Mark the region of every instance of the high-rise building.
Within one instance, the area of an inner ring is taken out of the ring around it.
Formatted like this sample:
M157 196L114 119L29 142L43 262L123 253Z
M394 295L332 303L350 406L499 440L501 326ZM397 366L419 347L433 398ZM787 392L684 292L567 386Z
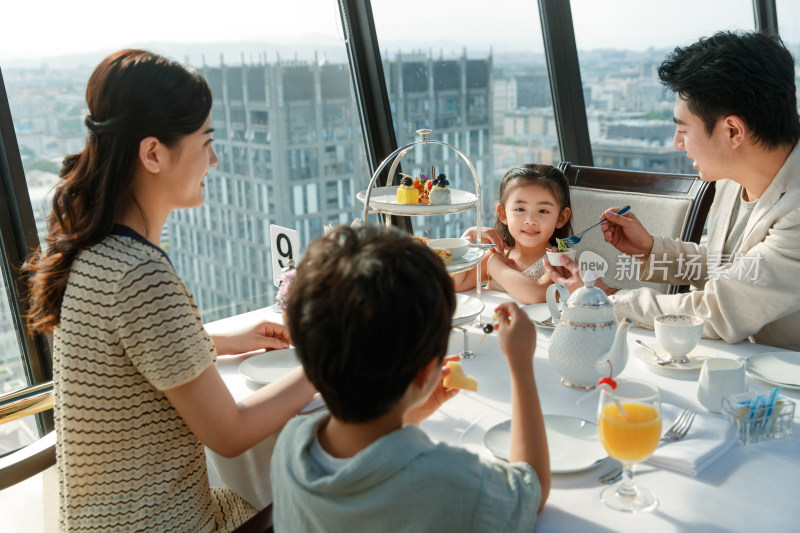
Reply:
M195 296L206 322L273 304L274 292L269 244L269 225L276 224L298 230L303 250L310 240L321 235L324 225L346 223L362 215L363 205L356 200L356 193L366 187L371 176L363 154L363 141L347 65L315 62L281 62L198 68L210 84L214 98L212 114L219 165L210 171L206 184L206 202L201 208L173 212L167 225L168 242L163 243L174 265ZM397 139L400 146L418 139L416 129L433 128L432 138L457 146L470 158L480 179L488 183L492 173L491 118L491 59L438 60L414 54L384 62ZM451 187L473 190L471 173L454 151L432 150L402 160L404 174L429 173L432 163L450 179ZM439 217L433 226L421 225L432 236L455 236L476 221L469 212Z

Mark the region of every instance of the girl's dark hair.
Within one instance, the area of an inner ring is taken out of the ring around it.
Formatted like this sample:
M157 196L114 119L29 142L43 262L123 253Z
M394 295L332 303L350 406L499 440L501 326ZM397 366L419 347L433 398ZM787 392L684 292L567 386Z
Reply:
M357 423L373 420L389 411L403 395L419 371L433 359L441 362L446 352L456 302L453 283L442 262L427 246L402 231L373 226L355 228L340 225L327 235L312 241L299 265L288 296L287 315L290 334L307 376L324 398L332 415L341 421Z
M795 145L800 137L800 118L798 117L794 59L779 37L756 33L719 32L708 38L702 38L690 46L676 48L657 69L661 82L686 101L688 109L702 120L709 136L720 117L736 114L745 121L755 141L767 149L774 149L782 145Z
M536 164L525 164L509 169L504 175L499 186L497 203L504 206L511 193L519 187L530 185L537 185L548 189L554 196L559 206L559 212L571 207L569 186L565 176L560 170L550 165ZM555 230L549 241L552 246L556 245L556 238L562 239L572 235L572 213L570 217L562 227ZM508 246L512 247L516 244L507 226L498 217L495 224L495 228Z
M112 230L116 215L129 205L138 205L131 194L131 183L136 168L140 142L144 138L153 136L170 148L176 146L183 137L200 129L209 115L212 103L211 91L205 80L196 72L174 61L148 51L128 49L111 54L96 67L88 82L86 93L89 115L84 120L89 132L84 151L65 157L60 174L61 180L55 187L51 212L47 220L48 228L47 247L34 252L22 269L28 274L28 326L31 331L48 332L59 324L61 305L71 266L78 252L103 240Z

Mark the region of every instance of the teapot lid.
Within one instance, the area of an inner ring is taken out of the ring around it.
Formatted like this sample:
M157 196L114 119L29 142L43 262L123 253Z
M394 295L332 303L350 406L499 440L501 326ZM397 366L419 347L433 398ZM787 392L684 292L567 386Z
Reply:
M606 307L611 305L610 300L603 290L594 286L597 277L593 271L586 271L583 275L584 286L575 290L568 299L567 305L572 307L576 306L589 307Z

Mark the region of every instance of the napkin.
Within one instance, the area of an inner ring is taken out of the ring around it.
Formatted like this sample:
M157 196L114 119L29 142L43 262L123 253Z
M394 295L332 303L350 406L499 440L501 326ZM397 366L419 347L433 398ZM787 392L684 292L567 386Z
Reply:
M652 465L673 470L694 476L699 474L738 442L736 431L732 424L720 416L698 412L688 433L683 439L676 441L662 441L651 457L644 462ZM683 409L669 404L662 404L662 434L666 432Z

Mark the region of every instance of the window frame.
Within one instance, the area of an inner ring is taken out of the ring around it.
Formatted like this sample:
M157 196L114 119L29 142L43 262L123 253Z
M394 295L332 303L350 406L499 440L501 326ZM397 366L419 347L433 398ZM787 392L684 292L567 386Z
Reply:
M40 246L21 158L15 132L3 76L0 68L0 191L4 200L0 204L0 239L2 243L2 267L12 319L15 327L22 363L29 386L26 390L52 380L52 359L49 339L41 334L29 335L25 320L28 309L24 295L26 291L26 281L20 270L26 258ZM55 427L51 411L35 415L40 438Z

